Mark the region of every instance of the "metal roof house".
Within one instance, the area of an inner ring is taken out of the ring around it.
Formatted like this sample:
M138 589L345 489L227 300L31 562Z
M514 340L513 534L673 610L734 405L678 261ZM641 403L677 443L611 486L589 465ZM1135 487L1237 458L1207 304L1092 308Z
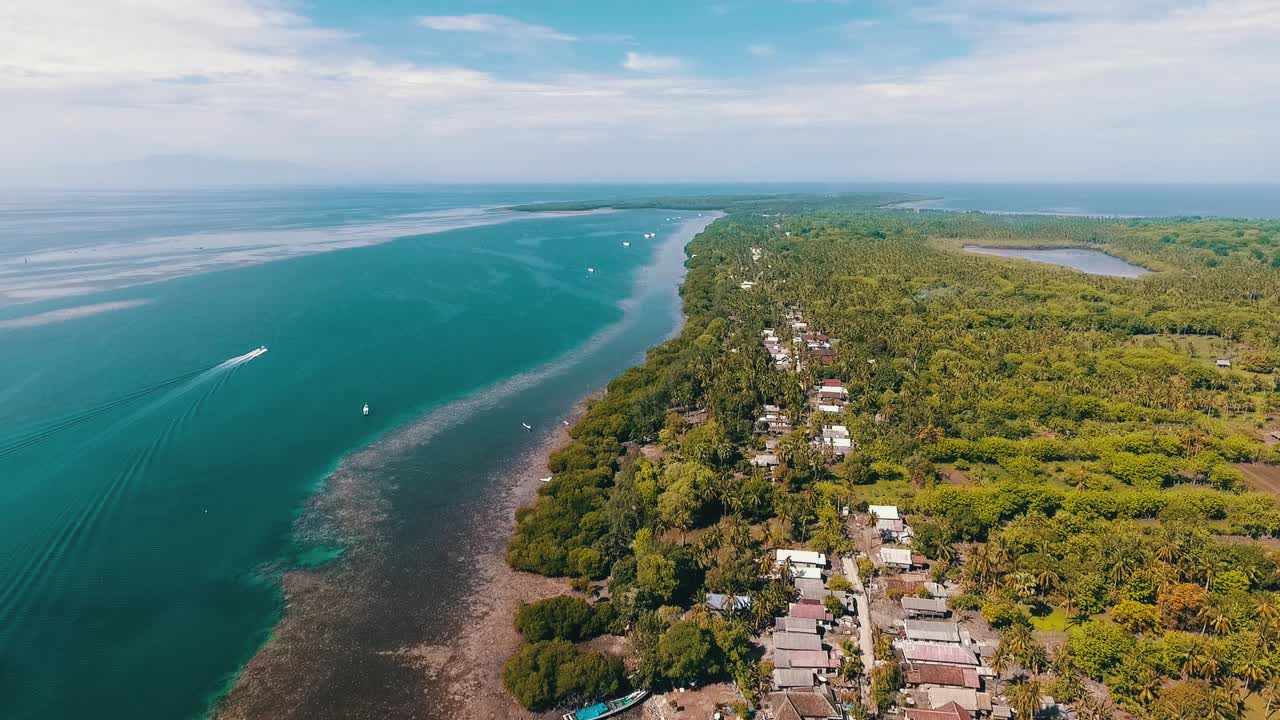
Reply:
M962 639L957 623L925 620L909 620L902 621L907 641L919 642L960 644Z
M723 594L715 593L707 594L704 602L709 609L719 612L730 612L748 610L752 604L752 599L748 596L739 595L731 597Z
M775 551L776 563L780 565L789 561L792 565L807 565L822 568L827 567L827 558L825 554L816 552L801 550L779 549Z
M980 689L980 679L976 668L947 665L938 665L923 663L915 663L906 671L904 677L906 684L911 685L932 685Z
M883 547L880 550L880 557L883 564L890 567L905 569L909 569L913 566L911 549L905 548Z
M922 617L931 618L944 618L948 613L948 607L945 598L923 598L904 596L901 600L901 605L909 619Z
M814 634L818 633L817 622L814 618L785 617L775 618L775 632L801 633Z
M953 644L947 644L905 641L897 646L906 661L913 663L921 663L951 665L972 667L976 668L980 664L978 659L970 649Z
M901 516L897 507L889 505L868 505L868 511L871 515L875 516L877 520L902 520Z
M821 638L815 633L793 633L785 632L775 632L773 639L775 648L779 650L822 650Z
M799 668L797 669L774 669L772 676L774 686L780 689L786 688L809 687L814 687L816 680L815 674L811 670Z

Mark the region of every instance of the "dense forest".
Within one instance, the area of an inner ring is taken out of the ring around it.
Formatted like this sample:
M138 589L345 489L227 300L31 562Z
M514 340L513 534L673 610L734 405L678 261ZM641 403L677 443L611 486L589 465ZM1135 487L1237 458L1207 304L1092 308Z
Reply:
M840 196L818 200L744 198L694 240L683 295L687 324L679 336L650 352L646 364L621 374L572 429L573 442L551 457L552 479L532 506L521 509L507 558L516 569L569 578L596 603L560 601L526 607L519 624L529 643L508 667L507 684L527 706L545 707L599 697L631 683L645 688L731 677L750 701L766 689L769 669L751 649L751 641L794 596L791 586L768 573L772 547L802 547L834 554L852 550L842 508L892 502L913 516L914 550L930 558L932 578L960 586L951 606L975 614L1001 635L995 663L1013 688L1051 695L1093 720L1124 713L1153 718L1268 716L1280 706L1280 507L1255 478L1277 478L1280 431L1280 223L1209 219L1111 220L872 210L891 198ZM997 247L1092 247L1157 271L1138 280L1094 276L1059 267L965 253L965 243ZM780 325L788 308L797 308L834 340L835 362L780 371L759 344L762 329ZM819 429L804 392L826 378L839 378L850 393L842 418L856 449L837 460L808 442ZM778 404L798 423L776 446L781 464L772 475L748 463L763 441L752 430L764 403ZM578 649L574 643L604 632L628 635L632 663ZM747 612L712 615L700 601L709 592L752 597ZM897 678L872 674L876 709L891 710Z

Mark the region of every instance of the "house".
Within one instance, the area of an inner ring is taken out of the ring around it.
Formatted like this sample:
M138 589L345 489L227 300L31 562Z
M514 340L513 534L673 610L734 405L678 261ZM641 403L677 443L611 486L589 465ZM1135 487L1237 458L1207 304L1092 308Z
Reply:
M826 587L824 581L820 579L804 578L795 578L793 582L795 586L800 592L800 596L802 600L807 600L821 603L828 595L835 594Z
M814 356L821 365L830 366L834 364L835 356L835 351L829 348L821 348L814 351Z
M780 617L775 619L775 632L801 633L814 634L818 633L817 622L814 618Z
M961 636L958 625L953 622L945 622L926 620L909 620L903 620L904 633L908 641L916 642L961 644Z
M1215 363L1217 368L1229 369L1232 368L1232 363L1231 359L1227 358L1218 358Z
M853 444L847 427L842 425L831 425L823 428L819 437L814 440L812 444L819 449L828 449L838 455L844 455L852 450Z
M785 632L775 632L773 639L775 648L779 650L822 650L821 638L815 633L793 633Z
M733 612L746 610L750 609L752 602L751 598L747 596L739 595L731 597L723 594L715 593L708 593L704 602L709 609L718 612Z
M848 391L843 386L841 380L825 380L816 388L818 397L821 401L840 400L845 400L848 395Z
M792 618L809 619L814 620L818 625L829 626L834 620L833 615L829 612L820 604L794 603L789 603L788 617Z
M780 464L778 457L775 454L768 453L764 454L758 454L752 459L751 464L756 467L767 468L777 466Z
M908 618L918 618L922 617L933 618L944 618L948 613L946 598L923 598L904 596L901 600L901 605Z
M956 703L952 702L934 709L925 709L909 708L905 711L907 720L973 720L970 713Z
M843 716L829 695L829 691L821 690L793 691L769 694L768 701L770 714L774 720L840 720Z
M900 519L877 519L876 526L882 541L887 542L900 542L907 538L911 535L910 531L904 520Z
M805 579L822 581L822 569L817 567L805 566L796 567L794 565L791 570L793 580L798 579Z
M739 287L744 290L752 289L756 284L752 281L743 281Z
M919 663L949 665L975 668L979 666L979 661L972 651L959 645L934 643L904 641L896 646L906 661L914 665Z
M913 565L912 554L909 548L889 547L880 547L880 554L881 561L885 566L902 569L910 569Z
M971 688L939 687L931 687L926 691L930 706L937 708L952 704L958 705L971 714L988 713L993 709L990 694L979 692Z
M821 674L837 669L839 665L839 660L834 654L826 650L777 650L774 654L774 660L775 668L788 669L810 669Z
M924 685L930 685L980 689L980 680L976 668L922 663L916 663L907 669L904 676L906 684L915 686Z
M816 676L811 670L803 669L775 669L772 674L773 684L777 689L800 688L812 688L816 682Z
M903 520L897 507L889 505L868 505L868 512L878 520Z
M811 551L784 549L778 549L775 554L776 556L776 564L781 565L789 562L794 566L809 566L823 568L827 567L827 559L825 554Z
M816 407L819 412L834 414L840 413L843 409L841 405L832 403L819 403Z
M949 596L950 592L944 585L933 582L925 582L924 587L933 598L945 598Z

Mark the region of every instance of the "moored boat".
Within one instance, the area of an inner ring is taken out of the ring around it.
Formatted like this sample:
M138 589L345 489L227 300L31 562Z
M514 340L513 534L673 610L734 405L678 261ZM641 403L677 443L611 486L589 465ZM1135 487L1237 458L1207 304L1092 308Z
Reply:
M587 707L572 713L567 713L562 716L562 720L599 720L620 714L631 708L640 704L648 695L647 690L638 690L626 696Z

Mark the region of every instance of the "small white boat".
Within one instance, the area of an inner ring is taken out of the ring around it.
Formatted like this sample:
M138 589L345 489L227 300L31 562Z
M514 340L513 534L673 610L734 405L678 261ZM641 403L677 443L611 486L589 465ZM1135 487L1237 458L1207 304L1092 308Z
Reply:
M541 478L539 481L542 483L549 483L553 478L553 476L548 476L544 478Z
M595 271L594 267L589 267L588 266L587 271L589 274L596 272Z
M368 416L370 413L370 409L368 404L366 403L363 407L362 412L364 416Z
M569 421L565 420L562 421L562 422L565 427L569 427L570 425Z
M521 422L522 426L528 431L532 431L532 426L527 423Z
M630 247L631 243L627 241L623 241L622 243L623 247Z

